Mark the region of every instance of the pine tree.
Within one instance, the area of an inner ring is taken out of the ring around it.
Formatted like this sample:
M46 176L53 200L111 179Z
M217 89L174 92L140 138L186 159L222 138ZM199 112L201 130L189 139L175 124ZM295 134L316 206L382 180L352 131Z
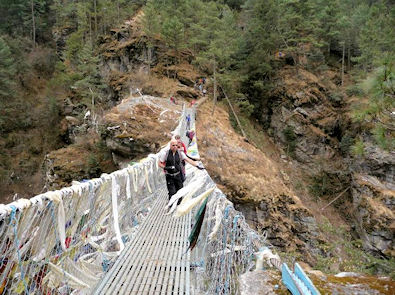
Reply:
M144 9L143 28L145 33L147 37L147 60L149 72L150 74L150 70L154 45L154 41L156 37L160 32L160 16L159 12L156 8L153 0L149 0L146 5Z
M178 52L179 49L183 47L184 43L184 29L183 25L176 16L165 20L162 26L162 35L164 39L164 40L168 46Z
M359 35L359 40L358 40L360 52L361 53L355 60L362 65L365 71L371 69L375 66L381 66L381 57L393 53L393 49L395 48L395 35L394 31L395 23L395 7L391 5L387 6L381 1L370 7L367 18L367 20L363 26Z
M0 37L0 105L4 101L8 99L14 95L13 88L15 86L15 82L13 81L15 73L16 73L15 64L13 57L12 57L10 49L4 39Z

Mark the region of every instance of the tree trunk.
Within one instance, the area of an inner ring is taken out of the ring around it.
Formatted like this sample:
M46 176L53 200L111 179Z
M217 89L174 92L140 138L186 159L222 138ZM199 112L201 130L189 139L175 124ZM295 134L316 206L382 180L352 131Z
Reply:
M350 44L348 47L348 53L347 55L348 59L348 63L347 67L350 72L351 68L351 53Z
M213 116L215 110L217 99L217 95L216 97L217 91L216 74L216 62L214 57L213 75L214 83L213 99L214 103L213 106L212 114Z
M342 47L342 67L341 80L341 84L343 87L344 81L344 73L345 57L345 42L343 42Z
M148 66L148 74L150 77L150 71L152 56L152 47L150 46L148 46L147 49Z
M119 0L117 0L117 10L118 24L120 24L120 5Z
M90 11L88 15L89 21L89 32L90 44L91 48L93 48L93 44L92 33L92 23L91 14Z
M95 38L97 35L97 29L98 31L97 22L97 0L94 0L94 12L95 28Z
M32 21L32 32L33 46L36 47L36 29L35 24L34 7L34 0L31 0L31 5Z

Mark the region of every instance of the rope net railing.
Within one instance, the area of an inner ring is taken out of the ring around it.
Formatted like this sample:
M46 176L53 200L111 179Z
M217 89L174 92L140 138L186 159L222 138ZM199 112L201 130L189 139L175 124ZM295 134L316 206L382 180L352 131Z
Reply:
M121 170L59 190L47 192L28 199L20 199L8 205L0 204L0 294L91 294L103 274L109 270L126 244L131 240L141 224L150 211L158 194L166 188L163 171L158 166L159 153L150 155L140 162ZM208 173L187 165L187 184L183 192L191 198L202 195L210 189L214 189L208 196L205 210L205 214L198 241L191 254L192 288L196 290L196 294L236 294L238 290L237 276L253 266L253 255L264 242L247 224L242 216L215 185ZM195 130L195 120L196 108L188 109L184 108L177 127L173 134L179 134L184 143L190 142L188 154L194 157L198 156L196 136L190 141L186 134L186 130ZM201 206L195 206L195 214Z
M211 188L215 188L208 198L205 211L204 219L202 224L198 241L196 246L192 251L191 260L191 268L192 276L191 286L196 294L239 294L239 275L255 267L255 255L264 245L265 239L250 228L242 214L235 209L233 205L216 185L209 175L206 170L202 171L197 170L190 184L191 188L186 191L193 190L193 179L196 178L196 181L201 187L195 195L197 195ZM196 137L194 137L188 149L188 154L199 156ZM194 210L195 216L199 212L199 205ZM192 121L192 130L195 130L195 121Z

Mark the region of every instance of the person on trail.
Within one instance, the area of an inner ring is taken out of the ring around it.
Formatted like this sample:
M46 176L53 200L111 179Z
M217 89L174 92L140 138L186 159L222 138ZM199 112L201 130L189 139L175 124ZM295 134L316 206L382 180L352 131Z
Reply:
M171 102L175 104L177 104L177 103L174 97L172 96L171 95L170 100Z
M180 135L176 135L175 134L174 139L178 141L176 142L182 146L182 150L186 155L187 153L187 151L186 146L181 139Z
M196 167L201 170L205 168L201 164L188 158L183 151L178 151L178 143L176 139L172 139L168 148L164 149L159 158L159 166L164 169L166 177L166 182L169 196L169 200L177 191L183 187L182 174L182 167L181 161L185 161ZM182 201L180 197L178 204Z
M187 150L186 146L182 140L181 139L180 135L176 135L172 138L176 139L180 150L183 151L186 156L187 157L192 160L195 161L200 161L200 159L194 158L190 156L187 154ZM192 139L196 132L193 131L190 131L190 133L192 134L188 135L188 130L186 136L192 136ZM192 140L191 138L190 141L188 145L191 143ZM184 164L185 166L185 163Z
M182 181L183 183L186 179L186 175L185 164L186 166L185 160L182 160L181 163L181 175ZM188 157L187 153L185 151L185 144L180 140L178 140L177 145L178 151L183 152L184 152L187 157Z
M186 133L186 135L189 140L189 144L191 143L195 134L196 133L192 130L187 130Z
M186 117L187 126L185 127L188 129L190 129L191 118L189 113Z

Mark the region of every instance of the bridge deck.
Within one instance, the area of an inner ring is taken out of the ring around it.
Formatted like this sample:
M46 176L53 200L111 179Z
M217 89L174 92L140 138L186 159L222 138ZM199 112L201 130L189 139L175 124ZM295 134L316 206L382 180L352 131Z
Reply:
M169 215L165 215L164 207L168 200L166 187L158 192L159 196L154 206L149 215L141 225L133 240L127 245L118 258L114 265L101 281L94 292L94 294L190 294L189 286L190 278L190 253L185 254L188 245L187 238L191 229L191 218L190 214L176 219Z

